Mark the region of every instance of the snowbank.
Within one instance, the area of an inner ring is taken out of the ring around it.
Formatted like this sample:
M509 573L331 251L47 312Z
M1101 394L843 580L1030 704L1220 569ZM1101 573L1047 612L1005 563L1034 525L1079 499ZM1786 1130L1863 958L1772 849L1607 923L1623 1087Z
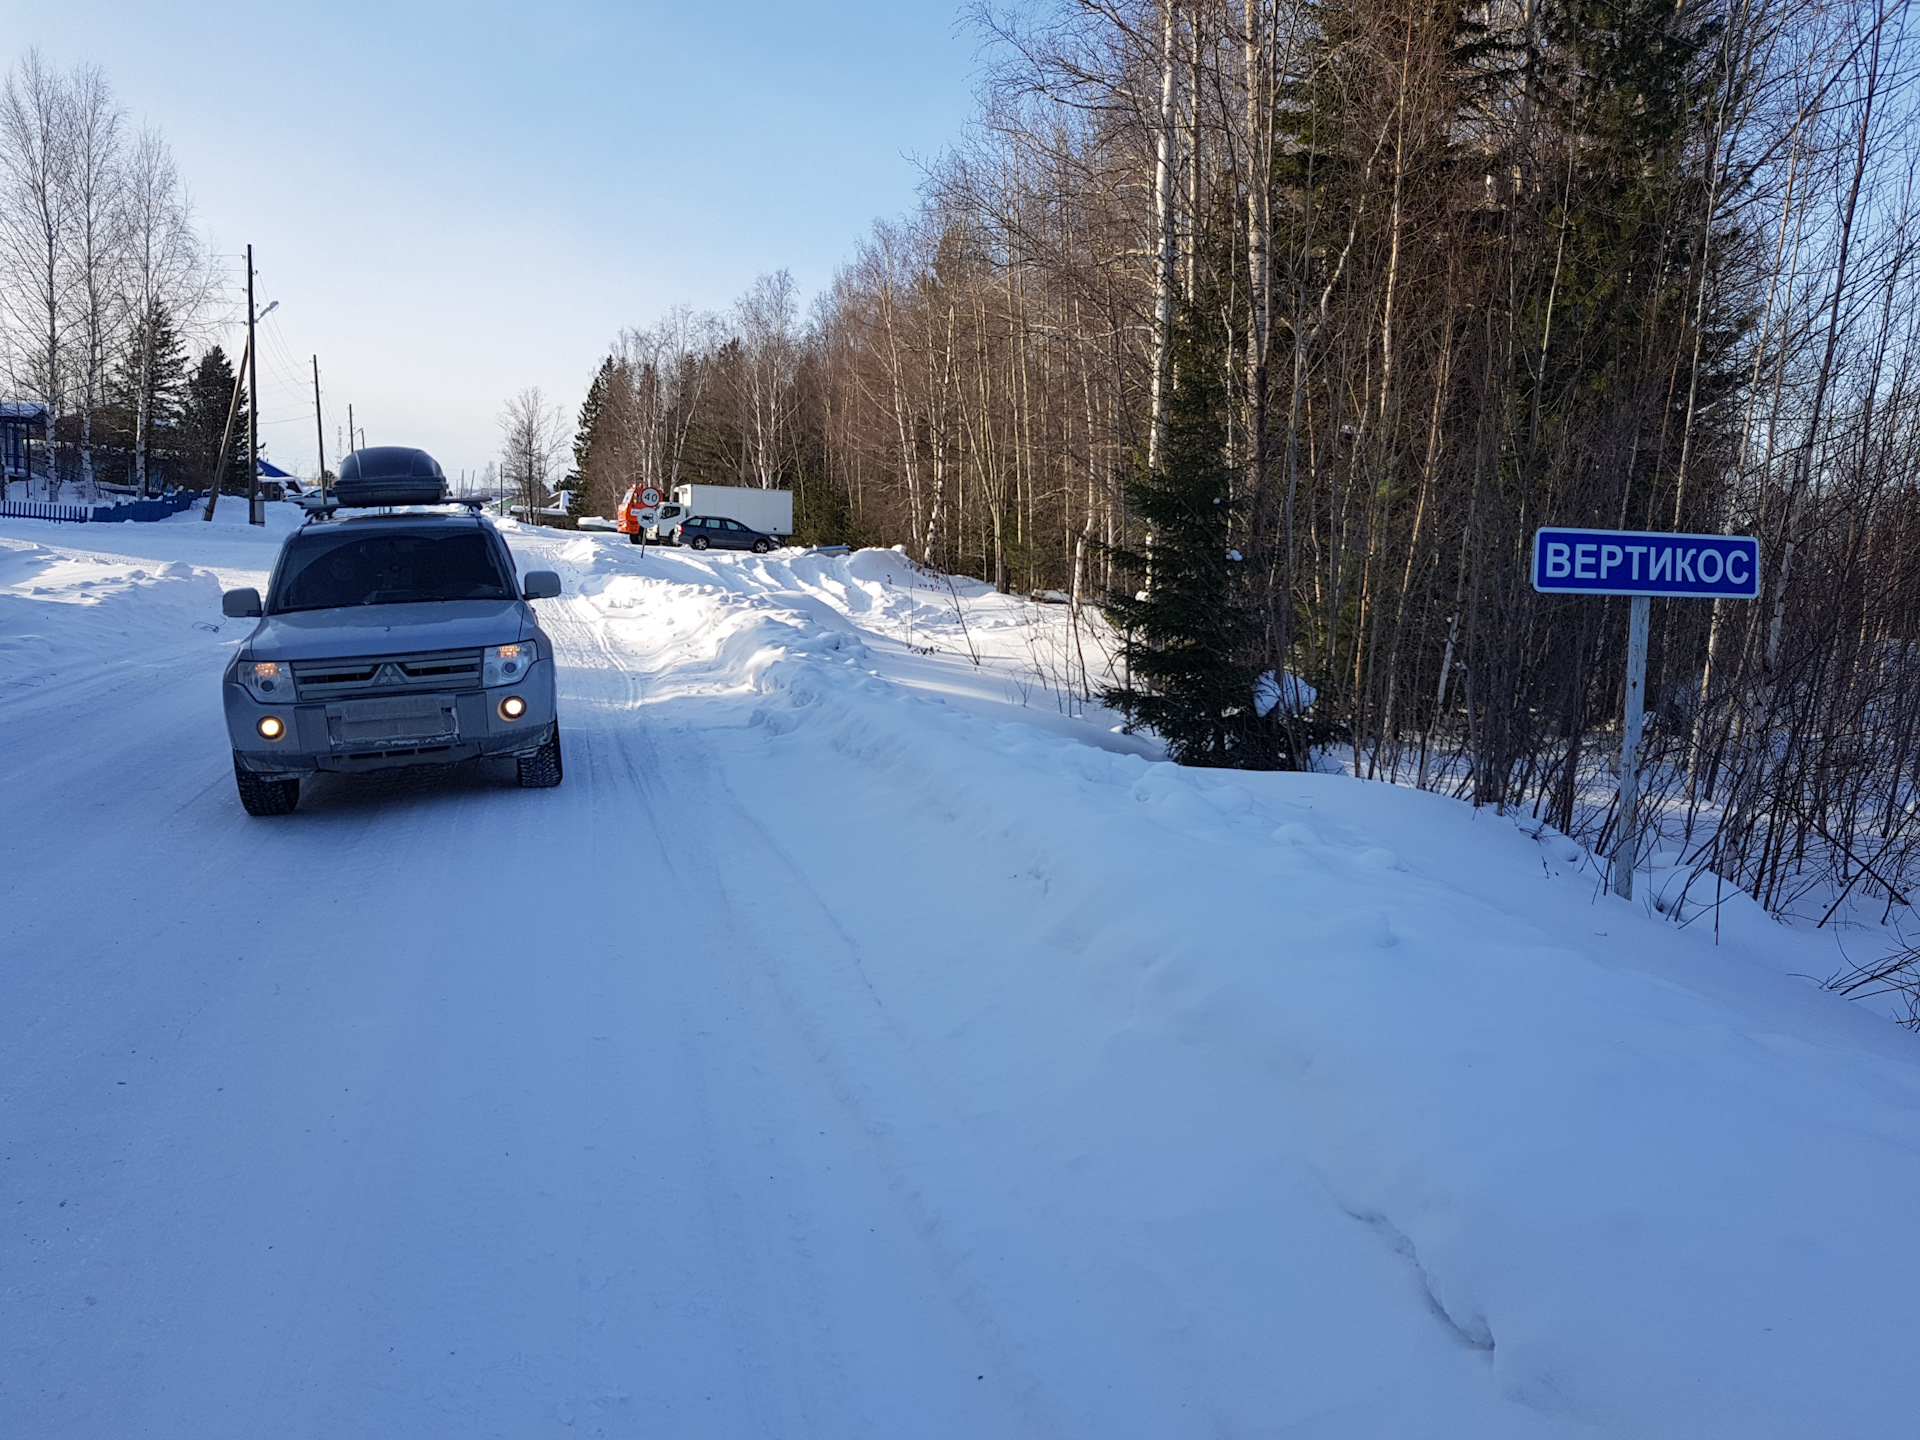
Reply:
M1483 1358L1490 1390L1540 1418L1616 1434L1887 1434L1915 1386L1860 1386L1858 1375L1902 1376L1920 1281L1920 1248L1846 1219L1862 1195L1892 1199L1920 1182L1920 1041L1786 976L1807 954L1744 902L1723 913L1721 946L1596 891L1591 868L1566 839L1439 797L1335 777L1190 771L1018 725L994 726L880 678L862 634L916 632L953 651L958 621L891 551L838 559L649 559L661 580L582 573L583 586L609 614L646 612L659 627L645 663L760 696L749 718L770 736L750 787L808 815L811 838L788 852L818 888L857 874L858 930L913 938L865 961L881 1006L971 1115L1009 1128L1009 1148L1068 1167L1024 1186L1034 1211L1075 1217L1052 1241L1066 1254L1128 1255L1172 1297L1203 1271L1222 1225L1246 1242L1331 1208L1395 1265L1440 1338ZM1253 1322L1277 1256L1230 1246L1212 1291L1189 1292L1190 1311L1139 1322L1153 1343ZM1324 1193L1282 1203L1261 1184L1284 1161L1304 1168ZM956 920L946 895L991 893L1000 875L1017 881L985 919ZM825 805L807 776L860 774L860 792ZM1418 1387L1375 1420L1416 1424ZM1259 1390L1248 1375L1219 1376L1223 1389ZM984 603L985 587L958 581L960 596ZM1367 1389L1358 1369L1332 1388Z

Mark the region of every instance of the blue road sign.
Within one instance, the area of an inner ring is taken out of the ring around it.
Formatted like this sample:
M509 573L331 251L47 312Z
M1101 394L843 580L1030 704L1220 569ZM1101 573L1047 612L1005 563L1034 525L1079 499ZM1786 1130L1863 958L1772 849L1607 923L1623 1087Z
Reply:
M1536 533L1533 566L1533 588L1548 593L1751 599L1759 597L1759 549L1755 537L1544 528Z

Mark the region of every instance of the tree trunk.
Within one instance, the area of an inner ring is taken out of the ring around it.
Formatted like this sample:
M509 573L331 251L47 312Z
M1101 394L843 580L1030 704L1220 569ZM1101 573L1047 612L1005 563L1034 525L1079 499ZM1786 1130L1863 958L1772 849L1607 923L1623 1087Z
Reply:
M1178 0L1163 0L1160 110L1154 180L1154 198L1158 237L1154 287L1154 334L1147 467L1150 472L1159 469L1165 441L1166 391L1169 378L1173 296L1177 258L1176 217L1173 190L1176 107L1176 27Z

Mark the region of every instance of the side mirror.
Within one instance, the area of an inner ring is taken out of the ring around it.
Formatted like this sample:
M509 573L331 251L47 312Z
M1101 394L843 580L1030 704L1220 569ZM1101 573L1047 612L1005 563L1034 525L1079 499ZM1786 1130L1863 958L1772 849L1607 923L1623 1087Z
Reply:
M525 599L532 600L558 597L561 593L561 585L560 578L556 572L542 570L526 572L523 581L523 594Z
M224 616L237 618L258 617L263 614L261 597L256 589L248 587L225 591L222 600L222 608Z

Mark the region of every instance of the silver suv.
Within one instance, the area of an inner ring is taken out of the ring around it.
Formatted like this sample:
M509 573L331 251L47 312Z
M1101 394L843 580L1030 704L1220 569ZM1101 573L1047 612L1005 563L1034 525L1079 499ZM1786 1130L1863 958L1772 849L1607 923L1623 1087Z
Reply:
M284 815L295 809L301 780L320 772L352 773L398 766L448 763L482 756L515 758L522 787L558 786L563 772L555 703L553 649L527 602L560 594L558 575L533 570L517 585L515 564L501 535L477 510L397 510L392 507L442 503L445 477L427 453L398 446L357 450L343 463L334 496L282 545L265 600L252 588L225 592L224 614L261 619L225 672L224 701L239 796L249 815Z

